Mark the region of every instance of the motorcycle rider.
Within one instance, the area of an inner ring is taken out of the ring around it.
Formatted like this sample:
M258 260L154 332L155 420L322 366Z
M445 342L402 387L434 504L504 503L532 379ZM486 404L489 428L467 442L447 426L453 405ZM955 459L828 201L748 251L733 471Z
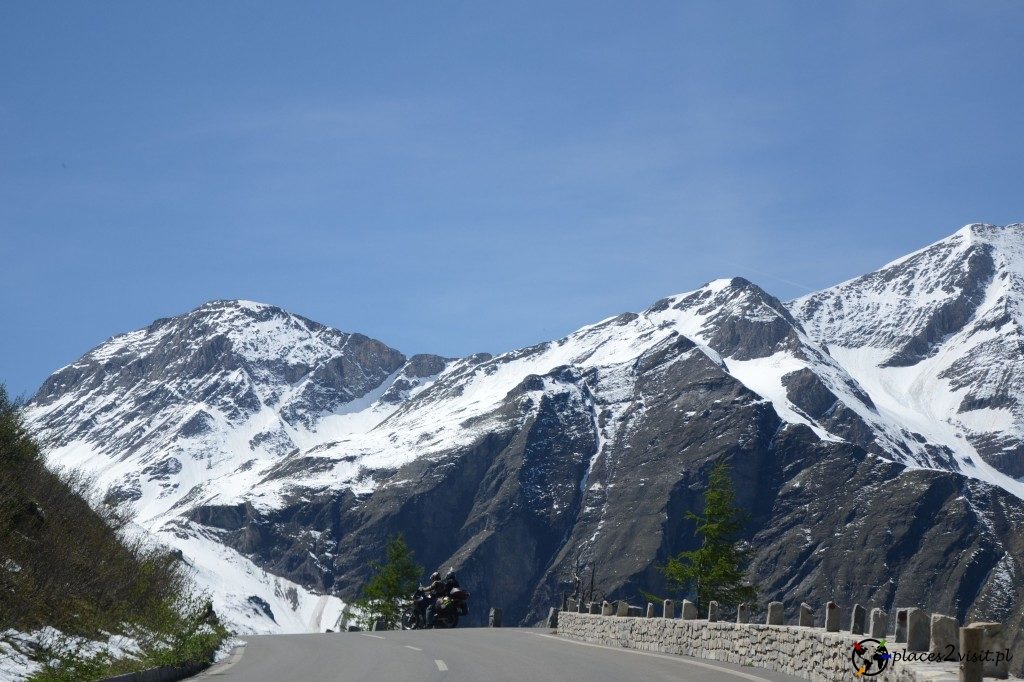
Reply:
M443 584L440 573L436 571L429 576L429 585L419 587L424 592L424 596L416 600L415 604L416 608L419 612L424 613L428 606L434 602L434 594L440 593L443 588Z

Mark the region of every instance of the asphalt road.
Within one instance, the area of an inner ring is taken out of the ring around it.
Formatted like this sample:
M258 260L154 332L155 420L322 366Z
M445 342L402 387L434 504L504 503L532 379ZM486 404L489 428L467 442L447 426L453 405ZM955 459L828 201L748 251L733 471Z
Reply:
M447 630L260 636L245 637L247 644L241 651L193 679L211 682L299 682L414 681L479 682L483 681L550 682L690 681L711 682L793 682L798 678L753 668L697 659L579 643L551 635L548 629L486 628L467 628Z

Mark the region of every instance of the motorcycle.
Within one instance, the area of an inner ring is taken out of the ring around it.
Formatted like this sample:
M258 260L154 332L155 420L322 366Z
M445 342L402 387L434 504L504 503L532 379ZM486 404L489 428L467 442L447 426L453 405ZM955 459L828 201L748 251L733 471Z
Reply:
M453 628L457 626L460 617L468 614L468 599L470 595L467 591L456 587L451 590L448 595L435 600L435 613L433 628ZM406 605L401 618L401 628L405 630L426 629L426 609L430 601L421 587L414 594L410 602Z

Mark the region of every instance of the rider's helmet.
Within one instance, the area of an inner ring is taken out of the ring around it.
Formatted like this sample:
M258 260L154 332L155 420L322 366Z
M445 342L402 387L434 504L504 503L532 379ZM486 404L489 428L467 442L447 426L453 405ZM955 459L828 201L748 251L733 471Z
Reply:
M445 581L452 581L456 580L456 576L453 568L449 568L445 576Z
M430 576L430 580L431 582L435 581L440 580L440 576L439 572L435 571Z

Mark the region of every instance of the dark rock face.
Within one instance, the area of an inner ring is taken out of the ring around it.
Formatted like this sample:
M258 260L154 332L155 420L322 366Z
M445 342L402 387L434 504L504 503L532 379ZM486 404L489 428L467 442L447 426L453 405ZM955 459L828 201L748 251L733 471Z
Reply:
M785 375L782 381L787 390L789 400L815 422L825 425L830 432L838 435L871 451L882 452L875 441L876 435L873 429L857 414L851 410L823 383L819 375L807 367ZM869 397L863 394L862 399L865 405L873 406ZM850 390L859 392L859 387L849 386Z
M781 302L756 285L741 277L730 279L729 286L719 290L705 288L679 299L672 307L681 310L693 310L708 317L704 327L709 331L708 338L709 345L721 354L739 360L766 357L782 350L797 351L801 346L799 335L799 324Z

